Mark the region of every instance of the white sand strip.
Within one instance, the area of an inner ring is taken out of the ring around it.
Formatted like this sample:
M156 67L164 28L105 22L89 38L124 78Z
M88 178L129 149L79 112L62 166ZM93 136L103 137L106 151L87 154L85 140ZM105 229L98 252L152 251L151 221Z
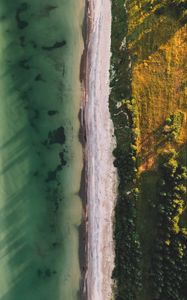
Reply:
M109 79L111 32L111 4L110 0L90 0L90 13L92 20L92 28L90 34L88 49L87 72L86 97L85 118L86 122L87 140L86 152L87 158L88 192L88 205L87 209L88 217L88 257L87 286L88 300L111 300L112 288L112 283L111 276L114 265L113 225L113 218L115 201L116 197L117 175L116 171L113 165L113 160L112 151L115 146L115 141L113 135L113 124L111 120L108 106L109 90Z

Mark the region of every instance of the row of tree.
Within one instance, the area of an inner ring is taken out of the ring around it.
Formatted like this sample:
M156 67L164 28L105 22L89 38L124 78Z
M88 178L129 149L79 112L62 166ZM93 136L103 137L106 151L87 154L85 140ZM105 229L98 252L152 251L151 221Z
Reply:
M152 279L155 296L155 299L162 300L183 300L187 299L187 230L180 225L180 219L184 212L186 205L186 188L187 170L178 162L176 150L172 150L161 155L159 159L159 169L161 176L159 187L159 197L157 205L158 222L157 235L155 243L155 247L153 256Z
M139 198L139 194L137 164L138 117L138 112L136 102L131 96L131 68L129 55L125 37L127 28L127 14L125 8L125 0L112 0L112 44L111 71L110 69L111 80L110 111L114 125L117 144L116 148L113 153L115 158L114 164L117 168L119 177L118 196L115 211L115 224L114 229L115 251L115 267L113 271L113 278L115 282L115 299L120 300L135 300L142 287L141 260L142 255L141 250L139 236L137 230L137 202Z
M137 202L139 198L139 183L137 168L137 126L136 128L137 120L137 108L135 100L131 99L132 100L123 100L118 103L116 113L118 117L115 123L115 132L117 139L117 147L114 151L115 160L114 163L118 170L119 178L118 197L115 212L115 229L114 233L115 243L115 267L113 273L113 277L116 282L116 287L115 294L117 299L135 300L138 293L142 287L141 258L142 256L139 237L137 229Z

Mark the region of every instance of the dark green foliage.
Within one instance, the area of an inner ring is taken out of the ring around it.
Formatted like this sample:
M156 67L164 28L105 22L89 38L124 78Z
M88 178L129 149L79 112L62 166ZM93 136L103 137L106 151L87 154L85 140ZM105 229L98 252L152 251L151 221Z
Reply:
M112 89L112 95L110 101L110 106L112 110L116 102L122 99L126 98L130 98L131 94L131 78L130 57L126 45L125 41L125 37L127 33L127 14L124 5L124 0L112 0L112 33L111 39L112 39L111 49L112 53L110 74L111 80L110 85Z
M135 300L137 295L141 288L141 270L140 266L141 258L141 249L137 227L136 205L139 197L137 170L137 148L136 144L137 138L136 130L137 122L137 108L135 100L131 98L131 80L130 59L125 42L125 31L127 18L123 0L112 1L112 12L113 16L112 25L112 40L111 77L110 111L114 124L117 146L113 153L115 157L114 165L117 167L119 177L118 196L115 211L115 228L114 232L115 246L115 267L113 271L113 278L116 284L115 295L115 299ZM131 100L122 100L126 98Z
M141 249L138 235L136 225L137 218L136 213L136 205L139 197L138 180L137 175L136 146L129 143L129 147L127 151L125 149L127 145L120 144L120 147L117 147L114 152L115 158L115 165L118 169L119 178L120 180L118 190L118 197L115 212L115 230L114 234L115 240L115 252L116 256L115 261L115 268L113 272L113 277L116 281L117 288L116 291L116 299L135 299L138 292L141 288L141 272L140 268L141 256ZM133 137L131 137L131 141L133 141Z
M186 193L185 189L187 173L185 168L178 163L176 153L174 150L161 156L159 163L159 168L161 176L159 188L160 190L160 195L157 206L158 221L157 237L155 243L156 247L153 256L153 267L152 271L153 285L155 295L155 299L162 300L182 300L186 299L184 285L186 283L187 275L187 232L185 228L180 228L179 221L186 205Z

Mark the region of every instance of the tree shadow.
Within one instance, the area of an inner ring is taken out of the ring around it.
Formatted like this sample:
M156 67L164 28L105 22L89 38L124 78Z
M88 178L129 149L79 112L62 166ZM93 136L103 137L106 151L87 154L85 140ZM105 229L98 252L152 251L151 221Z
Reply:
M143 22L136 26L133 31L129 33L128 38L128 42L130 45L130 52L134 63L141 63L160 48L160 46L166 44L169 39L181 28L186 24L187 20L187 16L183 15L184 7L175 5L169 1L164 4L158 5L159 1L155 1L153 4L149 3L145 4L144 6L139 8L139 10L132 18L140 19L145 12L149 14L144 18ZM184 4L184 5L186 9L186 4Z
M141 164L143 164L147 162L152 158L152 160L153 165L157 156L158 152L165 148L171 147L171 146L180 151L186 146L181 146L181 144L178 144L178 138L180 135L180 131L175 138L172 134L174 129L173 128L171 123L171 127L168 126L166 120L162 123L162 124L144 137L144 139L141 139L140 146L141 151L139 161L140 159ZM180 130L185 126L185 123L182 123L181 126ZM170 117L173 116L170 113ZM185 156L185 152L184 150L184 154Z

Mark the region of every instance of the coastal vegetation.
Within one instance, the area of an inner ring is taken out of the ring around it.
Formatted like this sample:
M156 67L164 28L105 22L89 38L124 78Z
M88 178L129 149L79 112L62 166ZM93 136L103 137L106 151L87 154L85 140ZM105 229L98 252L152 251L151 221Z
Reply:
M187 253L186 249L187 245L187 229L181 226L180 221L181 217L183 214L187 204L186 197L187 169L178 162L176 150L172 149L170 151L162 154L159 158L158 169L161 176L159 182L159 197L156 205L157 217L157 230L155 242L155 247L152 259L152 266L153 287L155 299L166 299L181 300L186 299L187 271Z
M131 93L130 77L130 60L124 40L123 47L120 46L121 42L124 37L124 33L122 29L126 27L126 12L123 7L123 1L119 2L113 0L113 18L112 41L111 76L111 82L110 109L114 125L117 146L113 153L115 157L114 165L117 167L119 176L118 197L115 212L115 228L114 232L115 246L115 267L113 273L113 278L115 282L115 295L116 299L124 299L136 299L136 295L141 289L142 276L141 271L141 250L140 241L137 229L137 203L140 193L139 189L138 166L138 149L139 129L138 109L136 100L130 97ZM126 85L123 84L126 80Z
M137 168L138 164L137 159L137 137L138 139L137 125L138 121L137 116L137 108L135 100L131 99L132 100L123 100L118 103L117 104L115 115L117 115L115 126L115 133L117 140L117 147L114 151L115 160L114 164L118 169L119 178L118 197L115 212L116 218L114 235L116 240L115 249L116 253L115 266L113 273L113 278L117 280L117 296L121 297L122 295L126 295L126 299L136 299L136 294L141 288L141 271L140 267L141 257L141 250L139 237L137 229L137 217L136 213L137 209L137 202L139 198L139 189Z
M149 300L186 299L187 240L186 185L187 148L186 144L187 138L186 124L187 110L184 67L186 60L185 48L186 28L186 1L136 1L112 0L112 33L110 83L111 91L109 104L111 115L114 125L117 144L114 154L114 164L117 168L119 179L118 194L115 212L114 232L115 248L115 267L113 272L114 286L114 298L118 300L125 299L130 300Z

